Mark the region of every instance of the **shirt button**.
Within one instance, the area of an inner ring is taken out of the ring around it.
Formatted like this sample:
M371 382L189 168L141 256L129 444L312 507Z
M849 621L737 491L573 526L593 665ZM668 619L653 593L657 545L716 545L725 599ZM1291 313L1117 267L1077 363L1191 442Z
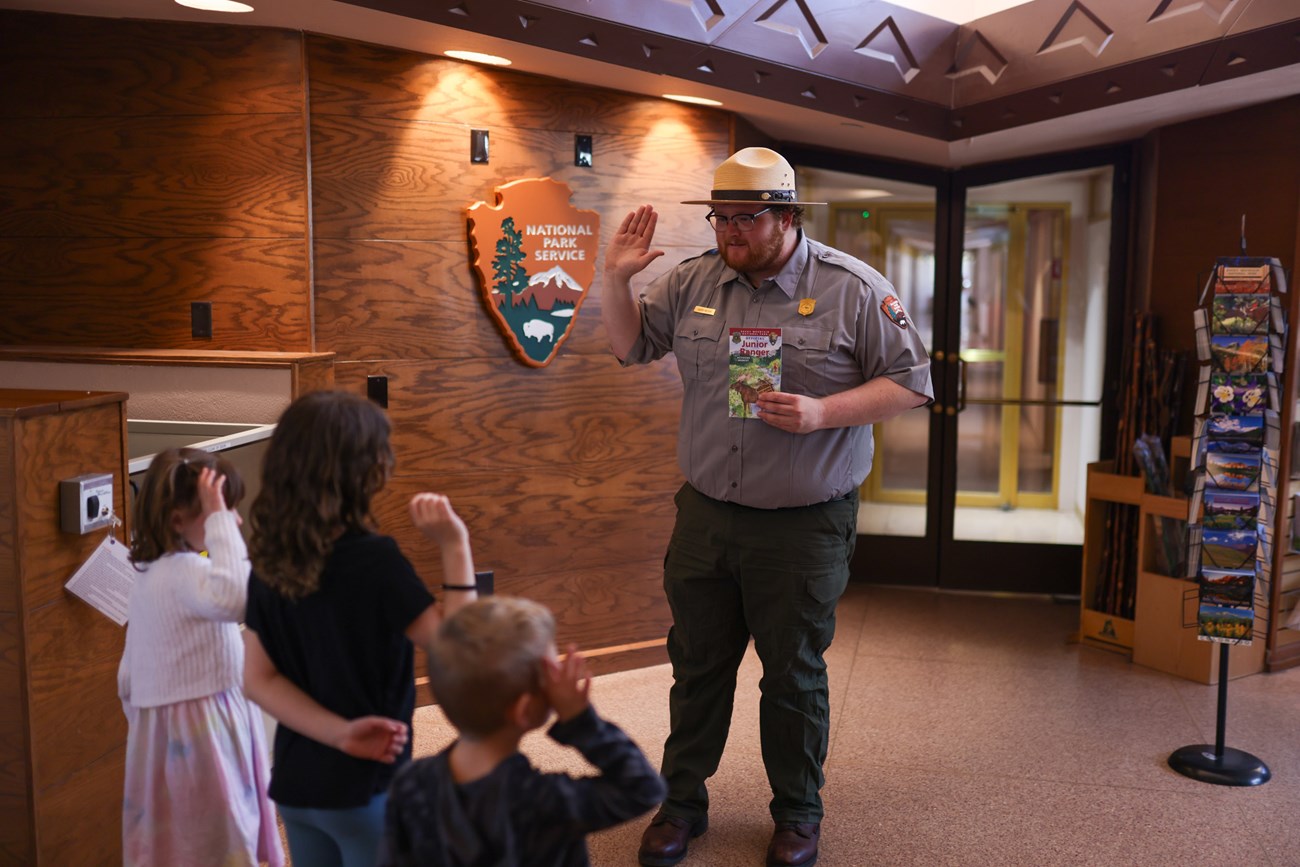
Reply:
M738 482L733 481L730 486L734 489L735 488L738 486L737 483Z
M798 338L797 343L801 346L803 346L805 342L805 338Z
M730 450L734 453L738 451L738 447L737 445L733 445Z

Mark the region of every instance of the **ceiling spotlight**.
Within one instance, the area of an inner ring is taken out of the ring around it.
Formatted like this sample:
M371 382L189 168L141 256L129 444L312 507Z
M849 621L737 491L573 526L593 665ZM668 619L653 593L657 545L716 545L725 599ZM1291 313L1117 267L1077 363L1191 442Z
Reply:
M470 51L452 50L447 50L443 54L454 59L495 66L508 66L512 64L512 61L499 56L483 53Z
M253 6L234 0L175 0L178 4L186 7L204 11L235 13L244 13L254 11Z
M717 100L702 97L674 94L663 94L663 98L680 102L706 106L720 106L724 104Z

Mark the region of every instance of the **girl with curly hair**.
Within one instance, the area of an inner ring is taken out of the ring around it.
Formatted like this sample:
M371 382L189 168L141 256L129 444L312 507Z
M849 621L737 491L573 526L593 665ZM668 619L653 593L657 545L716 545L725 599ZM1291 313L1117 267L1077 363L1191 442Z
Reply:
M301 396L281 415L263 462L261 492L252 506L245 681L246 692L281 722L275 736L270 795L279 807L293 862L323 867L361 867L377 860L388 786L396 767L410 760L409 730L414 708L413 642L427 647L445 614L393 539L375 531L371 502L388 481L394 465L388 418L375 403L346 392L322 391ZM420 492L408 504L413 525L440 546L448 615L476 598L469 532L444 495ZM377 715L395 720L392 762L360 759L334 748L335 724L318 725L321 707L343 718Z

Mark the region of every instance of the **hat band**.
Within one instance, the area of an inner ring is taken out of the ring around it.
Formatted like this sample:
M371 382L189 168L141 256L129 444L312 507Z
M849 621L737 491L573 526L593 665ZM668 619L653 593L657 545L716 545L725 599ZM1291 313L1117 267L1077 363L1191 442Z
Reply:
M732 200L749 202L758 201L793 202L797 199L794 190L722 190L714 189L712 193L713 200Z

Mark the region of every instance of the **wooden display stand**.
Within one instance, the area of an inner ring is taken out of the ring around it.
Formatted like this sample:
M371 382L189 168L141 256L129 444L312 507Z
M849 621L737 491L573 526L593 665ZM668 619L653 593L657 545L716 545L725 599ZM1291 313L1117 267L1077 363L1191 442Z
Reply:
M1080 630L1083 643L1130 655L1135 663L1209 685L1217 682L1219 665L1216 644L1199 640L1195 629L1197 602L1195 581L1170 576L1158 572L1155 546L1160 544L1154 517L1186 522L1189 502L1184 497L1166 497L1146 492L1143 477L1113 474L1113 462L1103 461L1088 465L1088 478ZM1090 608L1100 566L1100 541L1103 537L1107 503L1119 503L1137 508L1139 517L1137 589L1133 620ZM1230 679L1263 671L1265 642L1258 638L1251 644L1230 647ZM1172 443L1171 478L1180 481L1186 471L1190 450L1189 437L1175 437ZM1265 602L1257 600L1263 610Z
M1143 569L1139 573L1132 659L1134 663L1205 684L1217 684L1219 675L1219 644L1199 639L1195 627L1198 606L1197 585L1193 580L1173 578ZM1261 633L1250 645L1229 645L1229 680L1261 672L1264 668L1265 642ZM1264 610L1267 603L1256 597L1257 610Z
M125 445L126 393L0 389L0 863L35 865L108 865L121 863L121 819L126 720L117 696L116 672L124 641L124 630L89 605L65 591L63 585L104 539L107 529L81 535L61 531L58 482L90 472L110 473L113 478L113 508L122 517L127 474Z
M1106 512L1110 504L1115 503L1139 507L1144 495L1144 480L1140 477L1113 474L1113 461L1100 461L1088 465L1080 620L1080 639L1083 643L1129 654L1134 644L1134 620L1091 608L1101 568L1101 541L1105 535Z

